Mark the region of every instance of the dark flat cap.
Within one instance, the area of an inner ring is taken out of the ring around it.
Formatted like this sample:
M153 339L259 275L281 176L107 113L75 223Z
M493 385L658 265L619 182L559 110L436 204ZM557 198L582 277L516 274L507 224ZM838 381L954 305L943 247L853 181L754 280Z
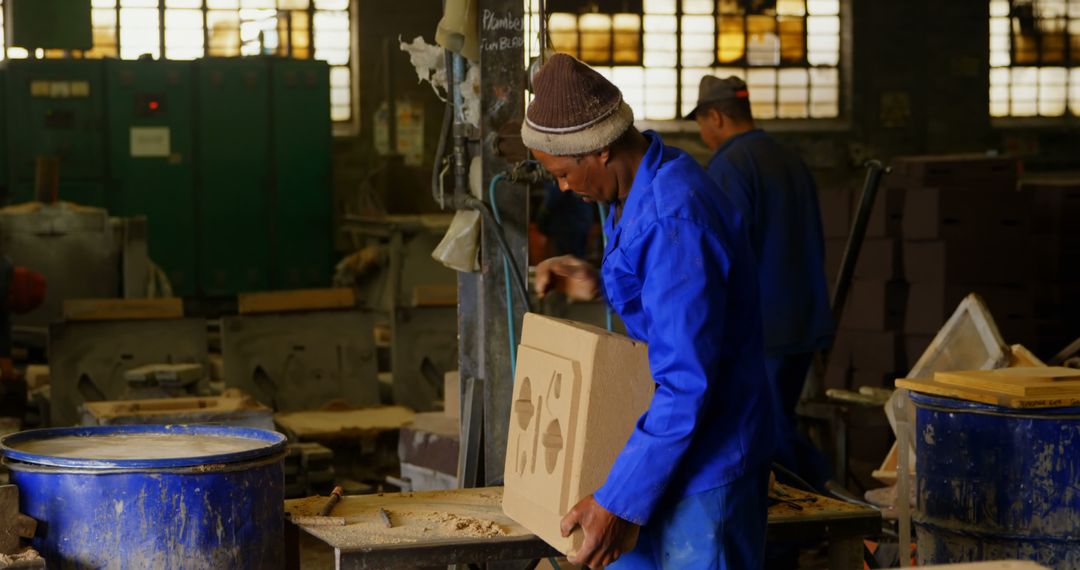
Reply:
M750 96L746 83L741 79L735 76L730 76L723 79L710 75L706 75L700 81L698 98L695 108L683 118L687 120L693 120L697 112L703 105L733 99L746 99Z

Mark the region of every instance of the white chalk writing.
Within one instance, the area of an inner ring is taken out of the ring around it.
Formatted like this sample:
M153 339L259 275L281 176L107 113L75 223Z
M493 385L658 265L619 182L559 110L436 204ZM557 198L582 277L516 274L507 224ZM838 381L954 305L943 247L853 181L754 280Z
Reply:
M490 9L484 9L482 19L482 25L483 29L489 31L506 30L519 32L523 32L523 19L515 16L512 12L508 11L504 14L500 15Z
M524 45L524 39L521 37L499 37L501 38L483 41L482 48L484 52L497 51L509 49L522 48Z
M486 52L500 51L511 49L519 49L524 47L523 29L523 19L512 12L499 13L485 8L482 15L482 27L484 31L502 32L507 35L497 34L493 37L484 38L481 43L481 49Z

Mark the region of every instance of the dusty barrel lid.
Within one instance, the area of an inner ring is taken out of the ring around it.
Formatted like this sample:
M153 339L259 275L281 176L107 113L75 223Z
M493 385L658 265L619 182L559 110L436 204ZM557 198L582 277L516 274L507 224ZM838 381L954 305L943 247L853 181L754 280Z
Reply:
M237 462L267 457L285 450L286 437L278 432L253 428L203 425L119 425L37 429L8 435L0 439L0 450L6 458L32 464L59 467L90 469L143 469L189 467Z
M1075 421L1080 418L1080 406L1021 408L1013 408L949 397L933 395L911 391L909 396L917 408L954 413L989 414L993 415L1025 417L1050 417Z

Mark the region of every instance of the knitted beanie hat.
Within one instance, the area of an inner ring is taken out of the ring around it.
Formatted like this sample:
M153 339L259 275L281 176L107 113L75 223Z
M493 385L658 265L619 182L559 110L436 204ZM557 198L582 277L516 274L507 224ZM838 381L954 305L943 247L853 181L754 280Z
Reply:
M624 101L618 88L589 66L567 54L555 54L545 63L533 80L534 98L528 107L522 127L522 138L525 146L556 156L573 156L600 150L618 139L633 123L633 112Z

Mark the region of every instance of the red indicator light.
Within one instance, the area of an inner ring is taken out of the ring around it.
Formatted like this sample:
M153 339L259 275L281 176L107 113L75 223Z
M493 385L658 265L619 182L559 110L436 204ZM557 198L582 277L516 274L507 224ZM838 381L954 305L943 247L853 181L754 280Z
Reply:
M159 103L156 101L150 101L148 104L148 108L153 111L153 110L157 110L159 107Z

